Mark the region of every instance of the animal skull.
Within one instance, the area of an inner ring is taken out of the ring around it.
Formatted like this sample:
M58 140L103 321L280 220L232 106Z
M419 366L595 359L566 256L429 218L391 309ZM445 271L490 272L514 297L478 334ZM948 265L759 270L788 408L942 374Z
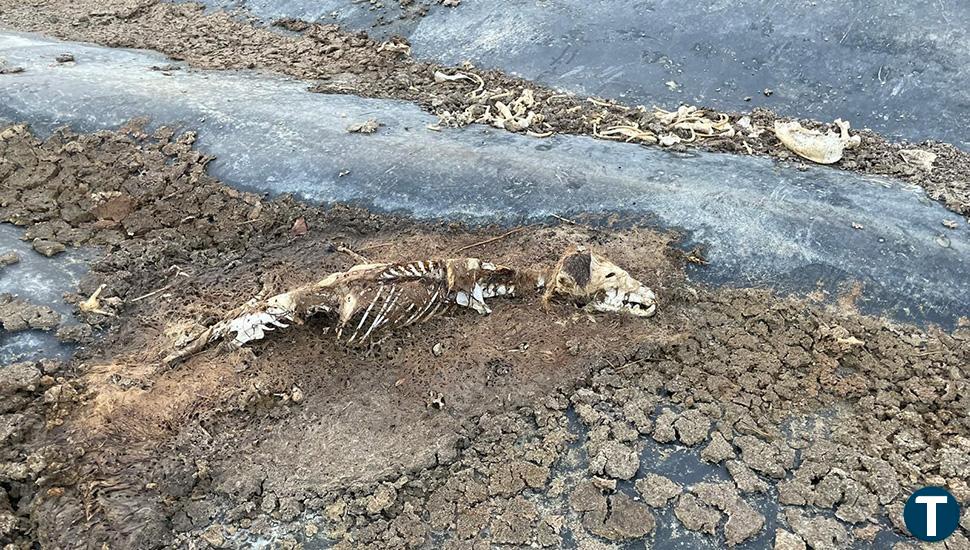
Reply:
M655 295L652 290L641 283L624 270L601 255L583 248L575 248L568 251L559 262L553 272L550 283L545 294L546 299L559 295L571 298L591 311L628 314L640 317L650 317L656 312Z

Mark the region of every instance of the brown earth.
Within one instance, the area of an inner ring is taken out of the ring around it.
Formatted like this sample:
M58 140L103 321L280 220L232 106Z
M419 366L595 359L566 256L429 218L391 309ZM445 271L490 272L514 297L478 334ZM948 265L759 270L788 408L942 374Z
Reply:
M278 26L292 32L281 32L245 18L245 14L218 11L206 13L201 5L189 3L176 4L154 0L79 0L75 2L0 0L0 26L23 31L38 32L65 39L88 41L110 46L152 49L204 69L256 69L273 71L314 82L313 91L410 100L452 124L466 124L486 113L497 114L499 101L509 104L522 99L523 90L531 90L533 98L525 102L537 118L527 130L506 122L502 127L541 134L554 133L593 135L617 126L633 126L658 133L671 131L652 111L608 101L592 102L492 70L444 66L411 58L406 44L400 38L382 45L361 32L351 33L332 25L311 24L290 19L278 22ZM920 143L892 142L863 129L861 146L847 151L837 168L872 174L890 175L921 186L934 198L959 214L970 215L970 154L947 144L931 141ZM770 130L778 116L768 110L757 110L747 115L754 127L747 128L739 123L745 114L726 114L735 135L673 145L674 150L697 146L714 151L762 155L799 163L805 162L785 148ZM906 162L899 151L916 148L938 155L932 171ZM479 84L470 80L435 82L436 71L451 75L460 72L481 77L483 93L473 95ZM826 124L804 120L806 127L825 128ZM709 120L717 120L720 114L707 110ZM684 130L674 130L682 139L690 136Z
M966 508L970 501L970 322L951 333L902 325L853 313L845 300L838 309L753 289L713 290L690 285L683 276L684 254L672 247L676 237L645 228L529 227L465 252L517 266L554 261L569 243L591 244L653 288L660 299L658 316L648 320L587 315L564 303L544 307L528 299L498 303L490 316L454 315L403 332L367 351L334 346L313 322L283 331L240 351L211 350L169 370L158 361L180 336L258 294L274 293L352 266L354 259L336 250L343 244L378 261L439 257L503 233L501 229L470 230L455 224L422 224L342 206L315 208L284 198L272 201L227 188L206 174L207 157L192 149L193 136L161 129L149 137L135 123L124 131L79 135L63 130L40 142L24 126L0 129L0 220L23 225L28 237L102 249L74 302L105 284L99 305L113 315L81 314L104 332L97 343L81 347L72 362L0 366L0 541L23 549L38 541L45 548L235 547L271 538L279 548L313 547L328 536L344 547L378 547L603 544L653 535L661 508L671 509L685 529L712 534L728 545L762 534L765 514L750 503L761 494L781 504L775 536L826 548L867 541L888 522L901 534L900 507L912 488L929 484L946 486ZM730 471L729 479L685 486L662 478L663 470L640 453L658 444L663 454L687 450ZM970 514L947 548L967 548Z

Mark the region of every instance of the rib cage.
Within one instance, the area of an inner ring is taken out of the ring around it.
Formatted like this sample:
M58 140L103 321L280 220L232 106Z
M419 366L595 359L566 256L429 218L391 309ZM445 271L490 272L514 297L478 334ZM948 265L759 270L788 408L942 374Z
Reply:
M439 260L427 260L388 264L360 264L346 271L332 274L319 281L261 301L252 300L200 334L163 360L169 364L201 350L214 341L229 339L238 346L263 338L268 331L286 327L293 323L301 324L310 316L325 314L339 342L350 345L363 345L390 331L420 323L461 308L471 309L481 314L491 313L486 299L542 292L544 301L553 296L567 297L590 311L621 312L642 317L652 316L655 308L653 292L603 257L582 248L570 247L552 270L517 270L472 258Z

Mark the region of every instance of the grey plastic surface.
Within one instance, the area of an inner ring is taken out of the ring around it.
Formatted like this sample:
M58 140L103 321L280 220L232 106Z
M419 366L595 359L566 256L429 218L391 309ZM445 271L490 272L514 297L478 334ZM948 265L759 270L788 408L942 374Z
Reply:
M500 69L570 91L668 107L684 102L726 110L746 110L756 106L766 106L786 115L830 121L840 116L858 127L870 127L885 135L916 140L941 139L970 150L970 134L962 122L970 118L970 2L959 0L832 1L722 0L466 0L453 10L435 4L426 18L374 27L379 11L367 10L367 3L333 0L202 0L211 7L243 7L267 21L286 16L315 21L334 22L381 36L396 33L409 37L416 57L453 65L469 59L479 66ZM387 18L393 20L397 8L390 8Z
M904 319L950 324L970 311L970 231L944 229L941 220L958 218L917 190L895 182L822 167L801 170L760 158L704 153L682 154L573 136L537 139L477 126L437 132L425 128L436 120L409 103L307 93L303 83L255 73L175 71L170 77L148 68L165 60L157 54L62 43L34 36L1 34L0 54L27 71L0 77L0 117L29 122L42 132L67 123L82 130L116 127L133 116L150 115L156 123L176 124L199 132L199 147L218 158L209 168L214 175L233 186L276 193L290 192L314 202L358 202L380 210L405 212L420 218L446 218L508 223L549 220L548 214L632 212L662 227L685 230L691 243L706 243L710 265L692 272L693 279L716 284L769 285L783 292L806 292L855 280L865 285L860 308ZM374 117L386 125L372 135L348 134L347 125ZM52 58L66 50L76 55L77 65L55 64Z
M82 256L75 251L69 251L48 259L34 251L28 243L20 240L23 230L9 224L0 224L0 253L11 251L16 252L20 259L19 263L0 268L0 294L7 293L24 298L35 304L46 305L61 314L63 320L72 319L72 307L63 300L63 293L76 291L77 283L87 270ZM70 347L59 343L53 333L33 330L14 333L9 333L0 327L0 365L19 360L34 360L43 357L62 357L69 353Z

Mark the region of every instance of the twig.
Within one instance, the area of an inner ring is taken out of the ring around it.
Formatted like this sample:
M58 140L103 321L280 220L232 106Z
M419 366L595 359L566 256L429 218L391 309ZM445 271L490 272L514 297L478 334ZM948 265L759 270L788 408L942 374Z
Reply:
M345 246L341 245L337 247L337 251L345 253L352 257L358 261L365 263L371 263L369 259L366 257Z
M567 224L573 225L591 231L597 232L601 231L591 226L574 221L555 214L550 214L550 216L555 218L558 220Z
M130 303L134 303L150 297L165 291L171 288L171 283L161 288L138 297L131 300L130 299Z
M480 246L494 242L505 238L520 231L525 228L520 227L509 231L501 235L481 241L462 247L456 250L455 253L456 254L475 247Z

